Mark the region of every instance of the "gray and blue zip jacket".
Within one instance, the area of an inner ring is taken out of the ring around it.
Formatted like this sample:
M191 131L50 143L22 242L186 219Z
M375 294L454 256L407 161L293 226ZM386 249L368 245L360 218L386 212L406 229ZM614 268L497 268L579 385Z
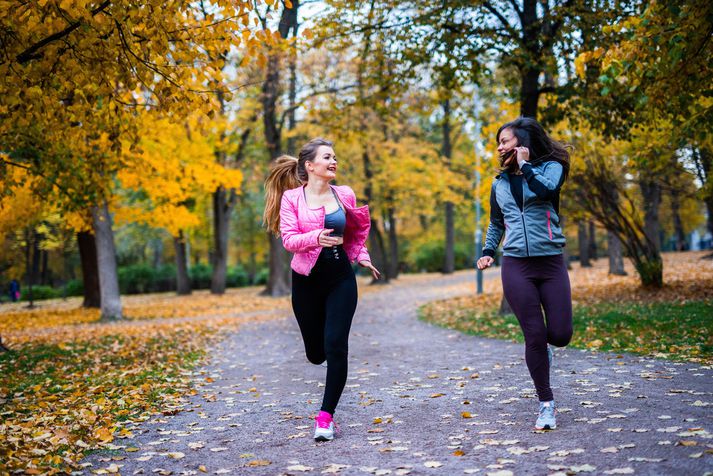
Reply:
M545 256L561 254L565 245L565 238L560 227L559 212L559 192L564 179L563 168L561 164L555 161L547 161L534 165L525 162L521 169L524 175L517 177L504 172L497 176L491 188L490 204L491 206L490 223L487 230L483 252L485 256L493 256L504 235L503 256L520 257ZM521 182L522 194L520 192L517 182Z

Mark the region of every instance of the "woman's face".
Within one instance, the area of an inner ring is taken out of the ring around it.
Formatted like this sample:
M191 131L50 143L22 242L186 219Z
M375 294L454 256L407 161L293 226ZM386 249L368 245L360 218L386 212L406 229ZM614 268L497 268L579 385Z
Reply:
M336 178L337 166L336 156L332 148L328 146L323 145L318 148L314 159L307 162L307 169L309 174L313 176L329 180Z
M518 141L511 129L507 128L502 130L499 137L499 142L497 150L500 155L502 155L508 152L517 146Z

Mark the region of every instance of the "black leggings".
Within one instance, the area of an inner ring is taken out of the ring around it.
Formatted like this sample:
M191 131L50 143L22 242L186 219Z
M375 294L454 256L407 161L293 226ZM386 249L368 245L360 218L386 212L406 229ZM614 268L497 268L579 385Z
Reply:
M547 353L547 343L558 347L567 346L572 336L572 307L569 277L562 255L523 258L503 257L501 274L504 294L519 322L524 335L526 347L525 356L527 366L535 385L539 401L552 401L553 396L550 384L549 365ZM546 313L543 318L542 307Z
M357 286L354 272L342 247L323 248L315 266L308 277L292 272L292 306L303 338L307 359L314 364L320 364L327 360L327 371L324 395L321 410L333 415L347 380L348 337L357 302Z

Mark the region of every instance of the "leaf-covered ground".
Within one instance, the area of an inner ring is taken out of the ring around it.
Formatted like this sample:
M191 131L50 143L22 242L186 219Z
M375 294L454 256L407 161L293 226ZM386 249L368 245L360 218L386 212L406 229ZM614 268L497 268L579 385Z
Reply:
M490 445L498 426L495 420L484 420L475 406L430 409L427 414L436 416L427 429L404 435L404 420L410 429L428 416L419 415L417 394L430 404L446 397L458 405L470 404L482 397L457 397L465 384L488 400L494 391L486 368L477 370L491 350L474 350L472 355L451 347L454 338L412 319L417 305L442 297L474 294L471 271L449 277L437 275L405 275L391 286L367 287L360 281L361 299L353 333L352 371L343 406L345 413L361 408L379 412L347 421L346 429L353 436L343 441L342 459L336 458L321 466L298 456L305 447L321 452L310 440L310 413L318 403L324 368L306 365L294 321L279 319L290 314L288 298L274 299L260 297L258 288L234 290L219 298L202 292L184 298L168 295L134 296L123 299L129 320L117 323L99 323L97 313L78 309L79 300L45 302L31 312L18 305L0 307L0 336L16 352L0 355L0 475L9 472L32 474L89 470L100 473L145 474L194 474L205 473L298 474L307 468L327 474L417 474L449 467L441 451L417 451L431 435L453 430L444 454L465 460L474 451L465 444L470 423L493 424L482 431L480 447ZM498 282L493 269L485 287L490 293L470 300L488 307L499 305ZM367 462L373 449L378 458L415 453L401 466ZM702 444L710 435L702 429L690 433L703 439L691 457L709 456L710 448ZM278 448L287 437L292 457L264 450L263 442ZM507 454L492 461L490 473L509 466ZM706 394L696 393L686 405L710 405ZM239 383L216 387L224 374L236 373ZM180 416L183 428L168 430L162 426ZM530 387L521 364L517 374L522 388ZM453 411L462 416L457 429L448 427ZM492 377L511 367L493 362ZM592 295L601 279L591 270ZM158 432L149 442L142 440L151 427ZM444 363L454 367L445 374L437 373ZM621 289L626 283L616 278L612 287ZM214 349L228 335L224 351ZM353 433L364 429L364 444ZM610 311L619 313L623 307L617 303ZM236 436L220 435L221 427ZM492 448L521 451L506 445ZM555 444L550 451L566 451ZM697 299L687 301L687 305L697 306ZM516 390L512 401L523 396ZM691 267L701 276L700 266ZM475 462L465 469L476 470Z
M664 288L659 290L642 288L631 266L627 263L628 276L608 276L608 264L605 259L597 260L592 268L582 268L576 262L570 272L574 307L574 335L570 346L618 352L629 352L670 358L710 362L713 358L713 260L703 258L708 254L703 252L664 253ZM486 281L485 293L479 296L474 294L426 304L421 310L421 316L427 321L469 333L491 337L522 341L522 334L514 315L499 316L498 311L502 295L500 280Z
M557 349L553 371L553 389L559 410L557 431L532 431L538 402L523 357L523 344L468 335L417 320L417 307L423 303L472 291L472 271L449 275L405 276L396 283L361 297L350 337L349 378L335 417L342 434L333 442L317 443L312 439L313 416L318 411L324 389L325 367L308 364L296 322L292 317L245 325L213 348L211 363L192 372L197 394L188 398L188 405L178 414L158 415L132 428L133 438L115 442L115 450L94 453L81 462L86 474L191 475L285 476L334 474L345 476L380 475L444 476L471 474L494 476L532 475L705 474L713 464L712 366L693 363L573 349ZM497 269L486 275L486 283L497 278Z
M39 302L37 308L28 311L23 304L4 305L0 310L0 335L13 352L0 355L0 475L11 470L28 474L64 472L77 468L76 463L89 450L112 445L114 441L131 436L130 425L117 426L122 423L143 421L156 412L174 412L183 406L185 397L193 391L187 373L204 359L206 347L247 322L273 319L284 315L289 305L288 298L270 298L259 295L260 288L229 290L224 296L213 296L206 292L197 292L189 296L162 294L123 297L126 321L111 323L99 322L99 310L82 309L80 298Z

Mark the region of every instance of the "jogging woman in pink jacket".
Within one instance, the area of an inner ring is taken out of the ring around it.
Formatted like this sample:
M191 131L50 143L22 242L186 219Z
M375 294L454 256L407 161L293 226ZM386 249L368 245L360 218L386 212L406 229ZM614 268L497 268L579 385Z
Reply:
M369 233L370 219L368 206L357 207L355 193L347 186L329 185L336 178L337 160L331 142L323 139L313 139L300 150L298 159L288 156L280 156L275 162L265 183L266 205L263 217L264 223L271 232L281 235L284 247L295 255L292 260L292 305L304 342L307 359L317 365L328 362L324 395L321 410L316 418L314 438L318 441L327 441L335 438L333 416L347 378L348 337L357 302L357 285L351 263L356 262L363 267L370 269L375 280L381 275L372 264L365 243Z

